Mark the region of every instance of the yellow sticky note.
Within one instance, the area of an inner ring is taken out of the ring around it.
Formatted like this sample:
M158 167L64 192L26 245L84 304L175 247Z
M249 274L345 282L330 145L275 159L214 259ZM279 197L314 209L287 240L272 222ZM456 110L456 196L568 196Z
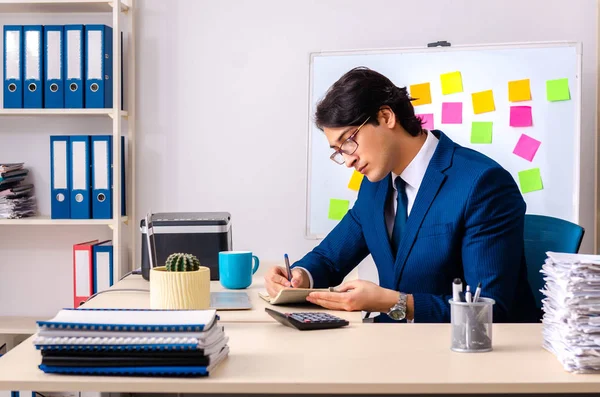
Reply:
M354 170L348 185L348 188L355 191L359 191L361 183L363 179L364 175L355 170Z
M511 102L526 101L531 100L530 81L529 79L522 79L524 80L509 81L508 85L509 95L509 101Z
M415 106L428 104L432 103L430 87L430 83L421 83L423 84L410 85L410 97L416 99L411 103Z
M454 72L446 73L440 76L441 80L442 94L446 95L449 94L463 92L462 80L461 73L458 71Z
M493 94L492 90L485 91L479 92L472 94L473 110L475 114L479 114L494 111L495 109Z

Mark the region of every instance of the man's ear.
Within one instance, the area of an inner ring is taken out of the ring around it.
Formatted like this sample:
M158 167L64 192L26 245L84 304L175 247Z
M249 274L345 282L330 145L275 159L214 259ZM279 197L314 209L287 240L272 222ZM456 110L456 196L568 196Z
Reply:
M380 123L382 123L386 125L389 129L393 129L395 127L396 123L396 118L395 114L389 106L382 106L379 111L380 111Z

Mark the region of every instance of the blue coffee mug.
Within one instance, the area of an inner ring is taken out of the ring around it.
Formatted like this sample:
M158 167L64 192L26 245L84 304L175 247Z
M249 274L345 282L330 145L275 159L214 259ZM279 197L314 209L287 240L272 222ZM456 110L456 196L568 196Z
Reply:
M221 251L219 254L219 275L220 281L223 287L229 289L241 289L249 287L252 282L252 275L259 269L259 260L257 256L252 255L252 252L248 251Z

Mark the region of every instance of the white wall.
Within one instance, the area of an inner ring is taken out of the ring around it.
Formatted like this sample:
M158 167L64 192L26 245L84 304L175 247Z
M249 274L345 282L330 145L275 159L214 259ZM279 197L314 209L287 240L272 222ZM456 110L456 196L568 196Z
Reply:
M234 243L237 248L254 250L261 258L279 260L286 250L295 260L314 246L316 241L304 240L308 99L308 53L320 50L423 46L428 42L443 40L458 44L567 40L582 41L584 49L582 123L582 164L581 219L588 232L583 248L587 253L593 249L593 173L587 171L594 161L596 96L597 18L596 1L551 0L521 1L431 0L415 2L342 0L312 1L209 1L181 0L169 3L156 0L140 1L138 32L139 95L138 118L139 150L138 209L144 211L151 206L154 211L221 210L231 211L234 227Z
M587 232L582 251L591 252L593 248L594 190L594 154L596 127L597 10L595 0L488 0L423 0L419 1L309 0L296 1L266 0L241 1L155 0L137 0L137 56L138 217L150 208L154 211L228 211L232 213L235 249L251 249L263 260L281 260L285 251L296 260L318 242L304 239L307 138L309 52L324 50L422 46L429 42L445 39L454 44L467 44L567 40L583 42L582 150L581 219ZM64 235L66 229L9 229L0 227L0 290L16 291L22 301L12 304L7 301L8 292L0 292L0 315L22 310L39 315L38 299L44 299L43 314L65 302L71 292L46 293L35 290L52 282L60 288L70 288L69 245L81 239L79 234ZM42 267L47 270L26 289L24 276L15 279L6 271L24 262L29 272ZM37 239L47 232L48 243L33 256L27 253L40 245L18 243L32 234ZM5 155L8 150L2 149L6 134L0 134L0 154ZM59 282L49 281L49 275L59 273ZM10 128L18 132L19 125L13 124Z

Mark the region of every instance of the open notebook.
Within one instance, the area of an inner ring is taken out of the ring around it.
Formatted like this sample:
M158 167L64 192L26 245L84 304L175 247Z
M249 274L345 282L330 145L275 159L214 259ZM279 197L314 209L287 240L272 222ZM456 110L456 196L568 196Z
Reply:
M264 291L259 291L259 295L261 298L274 305L290 304L297 303L309 303L306 299L308 295L312 292L318 291L327 292L335 292L334 287L323 289L299 288L284 288L280 290L278 294L274 297L270 297L266 290Z

